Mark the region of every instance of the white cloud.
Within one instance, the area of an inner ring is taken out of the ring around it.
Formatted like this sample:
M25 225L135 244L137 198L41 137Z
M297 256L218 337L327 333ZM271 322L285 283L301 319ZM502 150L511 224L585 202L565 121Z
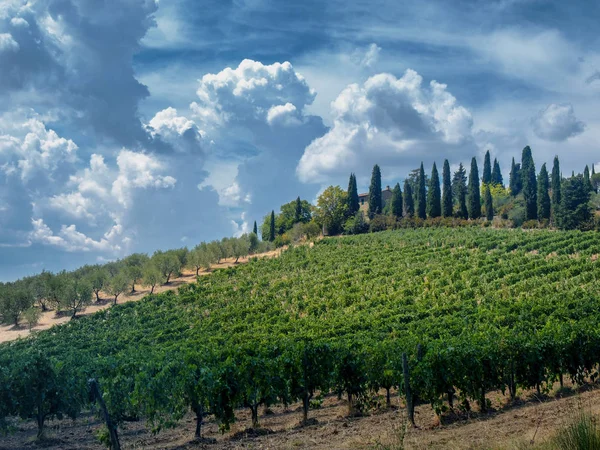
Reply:
M457 103L456 98L446 90L446 85L433 81L426 87L422 85L422 77L410 68L400 79L390 74L379 74L369 78L362 86L355 84L348 86L331 104L334 125L328 133L312 142L306 149L297 167L298 177L305 182L324 182L331 176L352 171L366 164L385 163L386 167L402 167L409 170L422 159L429 159L449 152L456 153L473 150L472 131L473 120L469 111Z
M243 202L247 203L251 203L251 197L250 193L244 193L237 182L234 181L231 185L219 191L219 204L225 206L239 206Z
M0 53L4 51L17 52L19 51L19 45L13 38L11 34L7 33L0 33Z
M279 105L273 106L268 110L267 117L267 122L271 125L280 124L286 126L290 126L297 125L301 123L301 121L298 117L298 113L297 108L293 104L288 102L284 105Z
M370 68L378 62L381 50L381 47L374 43L371 43L366 50L362 49L357 49L353 55L353 59L362 67L366 68Z
M43 219L32 219L32 225L33 229L28 236L32 242L59 247L67 251L72 252L82 251L87 252L91 251L104 252L118 252L121 248L117 245L112 244L105 238L95 240L78 231L75 225L63 225L58 235L55 235L51 229L45 224Z
M10 22L13 27L21 28L25 28L29 27L29 23L24 19L20 17L15 17L11 18Z
M550 141L562 141L582 133L585 128L585 124L577 119L574 113L574 110L571 104L550 104L539 112L532 120L532 124L534 132L539 138Z

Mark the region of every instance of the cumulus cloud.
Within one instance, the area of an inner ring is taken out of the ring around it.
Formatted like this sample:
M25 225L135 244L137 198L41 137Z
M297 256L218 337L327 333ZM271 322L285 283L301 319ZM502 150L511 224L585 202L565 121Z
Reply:
M43 219L32 219L32 230L29 235L32 242L59 247L69 252L81 251L86 252L92 251L103 252L119 251L121 247L110 243L105 237L99 240L95 240L78 231L75 225L62 226L58 235L55 235L49 227L44 223Z
M178 114L175 108L169 107L159 112L149 121L148 128L152 137L160 139L169 144L171 149L174 149L176 152L190 154L197 158L195 164L202 164L202 158L204 154L202 139L203 132L199 129L194 121Z
M279 105L273 106L268 110L267 115L267 121L270 125L279 124L286 126L290 126L297 125L301 123L301 121L298 116L298 111L294 104L288 102L284 105Z
M241 62L236 69L227 68L216 74L207 74L202 77L197 93L199 100L191 104L191 108L200 120L209 124L220 125L230 122L253 120L260 120L267 121L271 107L290 104L300 112L307 105L311 104L316 94L308 85L304 78L294 70L293 66L288 62L265 65L260 62L247 59Z
M533 130L538 137L545 140L559 142L582 133L585 128L585 124L577 119L575 115L574 110L571 104L550 104L539 112L532 120Z
M363 48L355 50L352 56L354 61L360 66L366 68L370 68L376 64L379 59L381 48L376 43L372 43L365 49Z
M0 33L0 53L5 51L16 52L19 50L19 45L13 38L10 33Z
M328 133L312 142L306 149L297 167L298 177L305 182L325 182L329 177L349 172L366 164L371 165L376 162L391 167L402 167L404 171L411 169L422 160L430 160L436 157L449 156L453 153L460 157L465 152L473 152L472 126L473 122L470 112L458 103L455 97L447 91L446 85L433 81L424 87L422 77L410 68L400 79L388 74L379 74L369 78L363 85L353 84L343 90L331 106L334 125Z

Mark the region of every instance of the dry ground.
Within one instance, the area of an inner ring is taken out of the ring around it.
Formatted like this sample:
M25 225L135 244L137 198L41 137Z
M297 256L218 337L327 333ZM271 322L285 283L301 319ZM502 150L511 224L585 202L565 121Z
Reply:
M464 450L486 449L503 450L515 449L518 444L526 444L533 440L538 443L549 438L582 408L596 415L600 414L600 389L596 386L586 386L577 392L562 398L554 396L536 399L533 392L521 393L522 400L512 406L500 392L489 394L495 411L481 416L476 412L444 420L453 423L440 425L429 405L419 405L416 410L416 420L419 428L407 430L401 448L398 436L405 423L404 411L398 397L393 398L394 409L373 412L362 418L346 418L347 404L333 395L326 397L321 408L311 411L310 416L317 421L308 427L298 427L302 409L298 403L287 408L273 407L269 414L260 416L263 433L268 429L268 434L254 433L250 428L250 416L247 410L238 410L238 420L227 434L220 434L216 423L208 418L203 429L203 442L192 440L195 424L191 415L184 418L176 428L153 435L146 430L143 422L127 423L120 432L122 449L167 449L171 450L204 449L224 450L239 449L410 449L418 450L435 449ZM94 434L103 424L93 415L89 413L76 421L52 421L48 423L50 440L42 446L51 450L102 449ZM18 431L8 437L0 438L0 450L33 449L41 446L34 443L35 426L32 421L18 423Z
M31 330L36 331L49 329L54 325L68 322L71 319L69 314L65 315L57 314L55 310L50 310L42 314L38 324ZM30 331L26 323L23 321L17 328L13 325L0 325L0 343L14 340L20 337L24 337L28 335ZM183 270L181 276L172 280L169 285L157 286L154 292L157 293L176 289L183 284L190 283L196 281L195 271ZM82 311L77 315L87 315L110 307L113 303L113 298L106 293L100 293L101 301L99 302L94 301ZM145 297L150 291L150 287L140 285L136 285L136 292L132 294L130 293L125 293L119 296L118 303L122 303L132 301L137 301ZM211 272L201 271L198 275L209 275L214 270L230 267L234 265L235 258L223 259L219 264L212 265ZM254 255L251 257L276 257L286 248L282 248L273 251ZM248 257L238 259L238 264L245 263L248 261Z

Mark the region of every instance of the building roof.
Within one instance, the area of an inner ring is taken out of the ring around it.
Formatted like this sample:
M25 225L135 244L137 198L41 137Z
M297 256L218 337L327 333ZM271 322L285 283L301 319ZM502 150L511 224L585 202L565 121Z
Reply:
M364 197L368 197L369 193L368 192L366 193L362 193L358 194L358 196L359 198ZM389 185L384 189L383 188L382 193L386 191L391 191L391 189Z

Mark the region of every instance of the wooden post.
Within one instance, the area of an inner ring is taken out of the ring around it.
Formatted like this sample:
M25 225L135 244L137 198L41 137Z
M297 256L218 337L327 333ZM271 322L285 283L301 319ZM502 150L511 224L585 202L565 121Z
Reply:
M92 399L98 402L102 411L107 428L109 432L110 440L110 450L121 450L116 427L113 423L107 409L101 393L99 387L97 380L92 378L88 382L91 391Z
M402 356L403 371L405 390L406 402L407 412L408 418L412 426L415 427L414 414L414 406L413 401L410 384L410 375L408 361L406 353L403 353Z

